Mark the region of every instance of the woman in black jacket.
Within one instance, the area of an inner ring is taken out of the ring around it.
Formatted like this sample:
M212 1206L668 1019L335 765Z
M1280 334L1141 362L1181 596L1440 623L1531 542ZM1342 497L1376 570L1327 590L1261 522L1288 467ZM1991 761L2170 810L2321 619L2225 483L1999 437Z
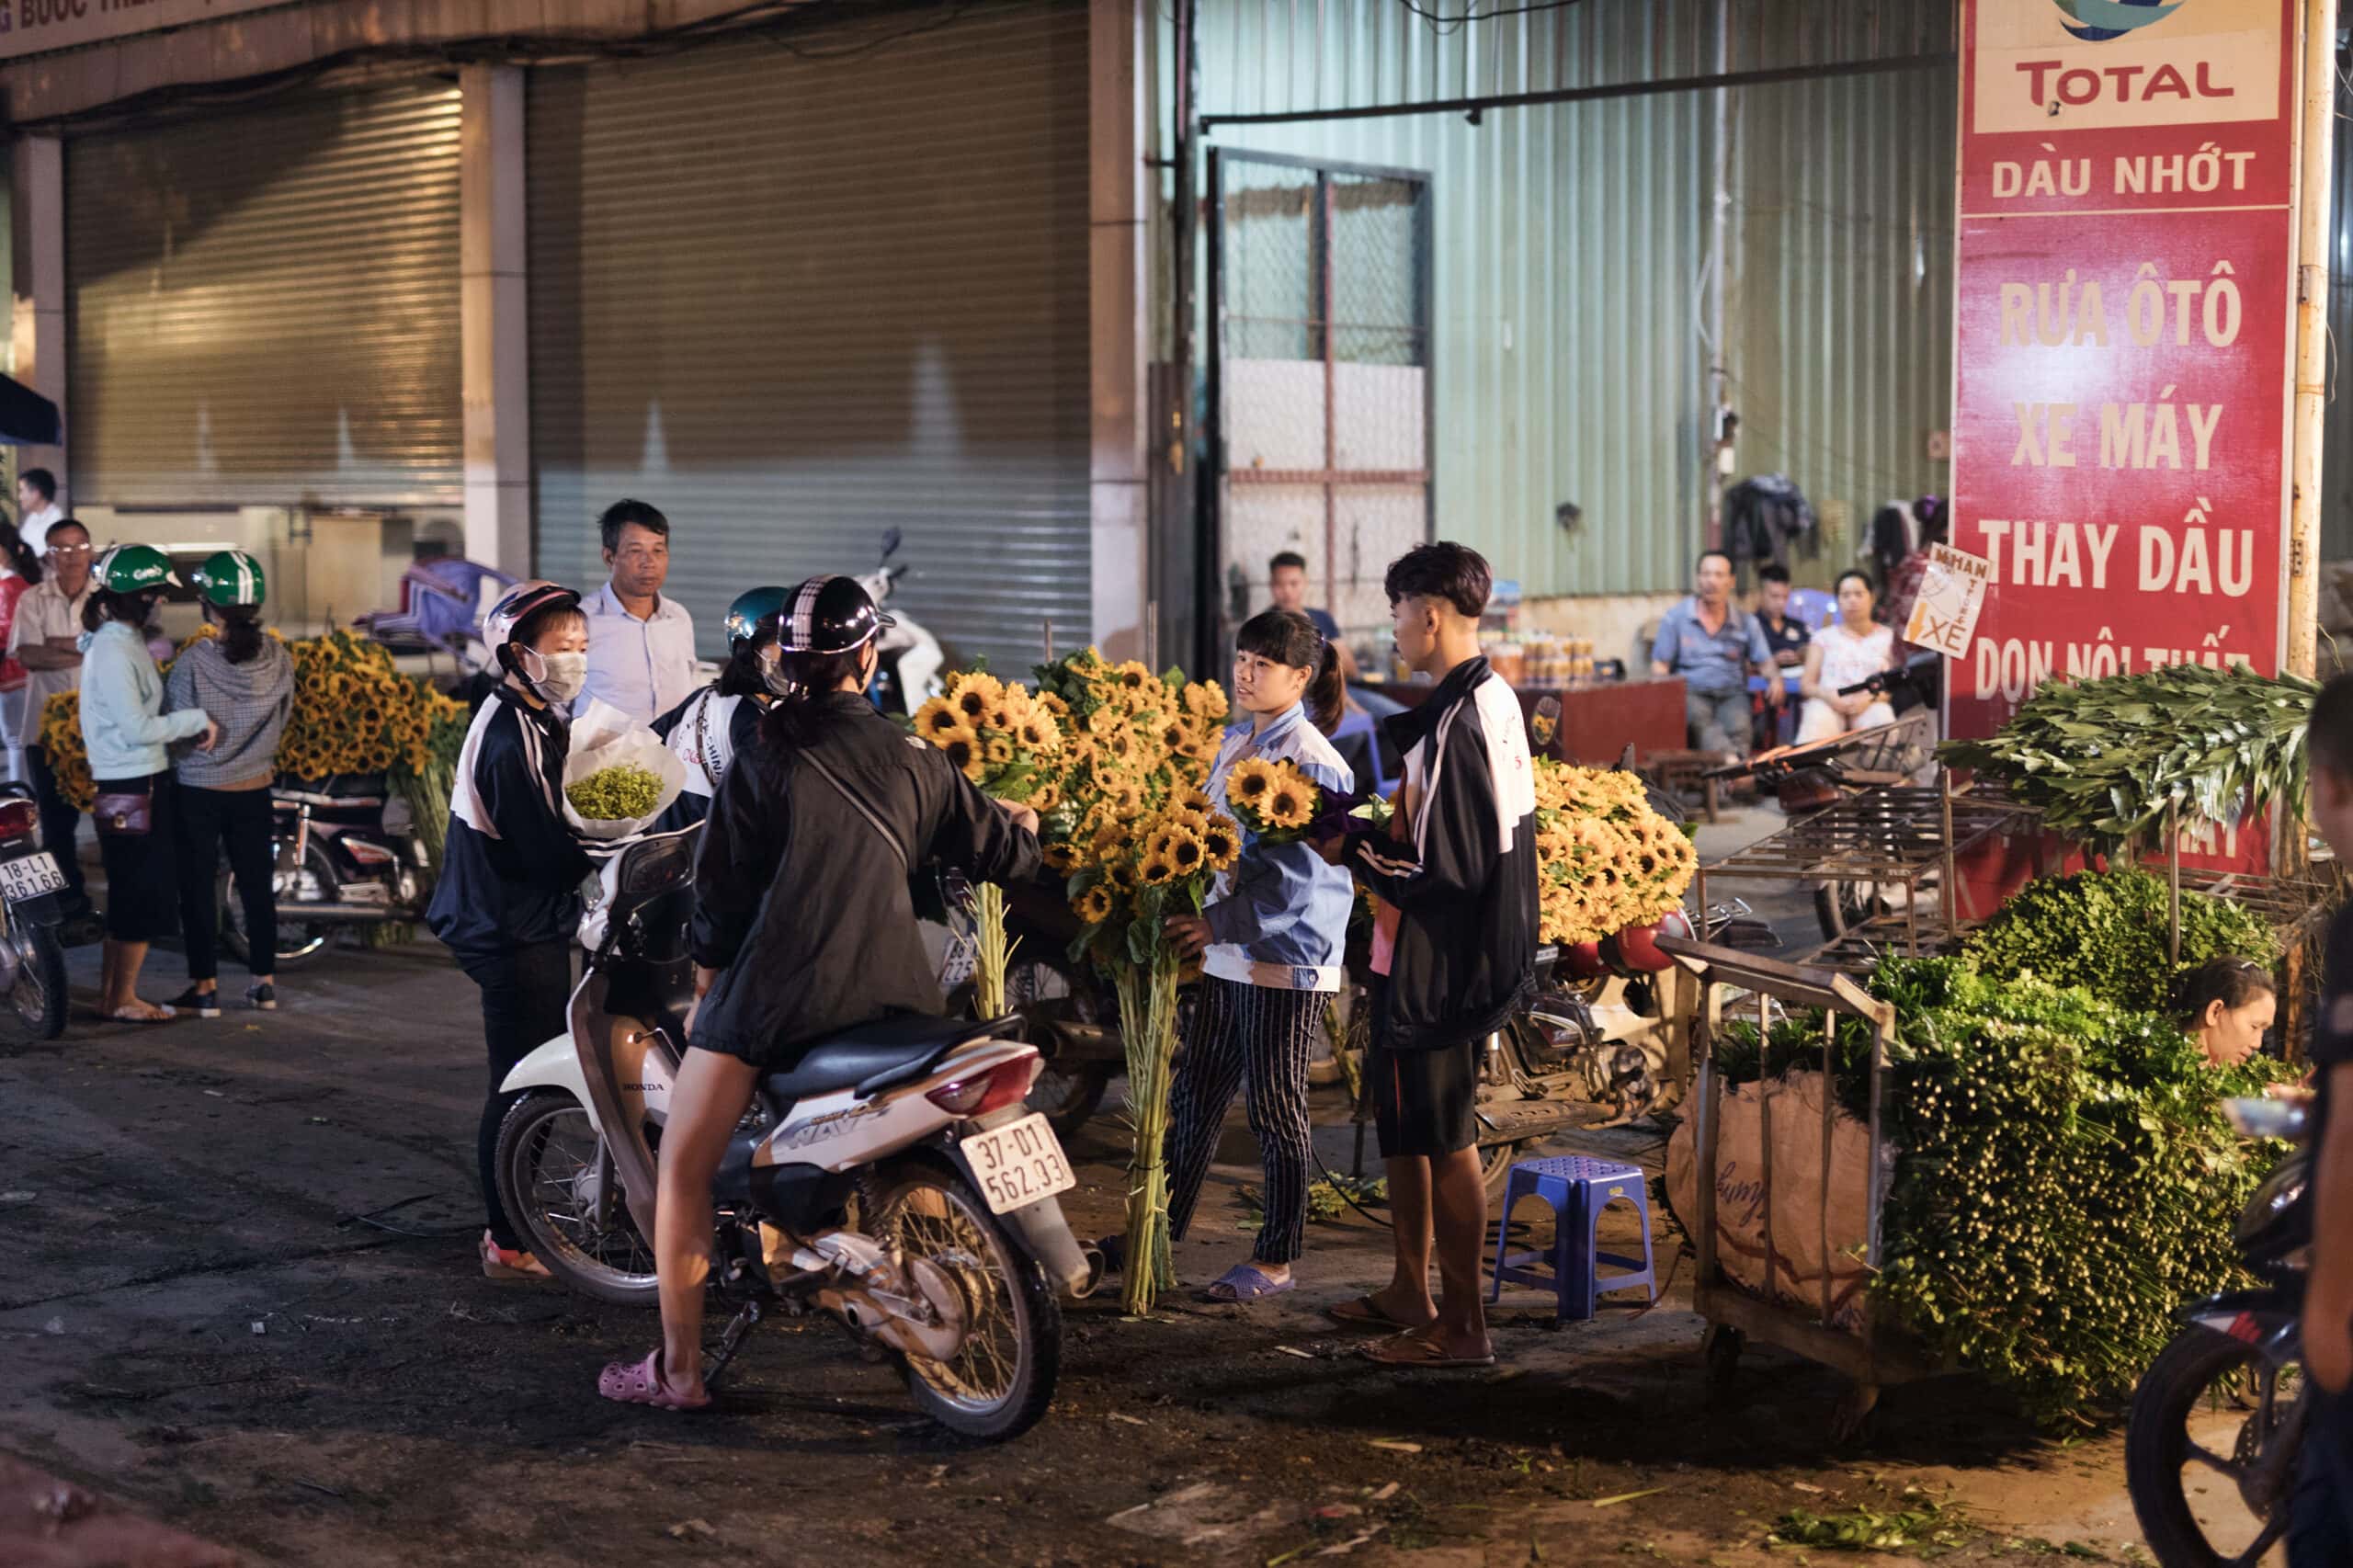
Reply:
M701 1318L712 1238L712 1185L722 1155L762 1075L792 1064L805 1048L858 1024L896 1014L943 1015L946 1006L919 935L908 887L909 869L934 861L962 869L976 881L1011 882L1034 877L1040 859L1034 812L988 801L938 751L876 711L863 695L875 673L877 634L892 624L853 578L831 576L803 582L774 617L779 649L771 683L778 693L752 747L728 769L713 801L698 854L693 944L700 998L670 1103L661 1153L655 1241L665 1343L642 1362L608 1365L598 1382L605 1397L675 1409L708 1404L701 1371Z
M499 1087L517 1062L567 1027L572 945L580 916L579 886L592 868L563 816L561 784L569 744L568 710L585 684L587 625L575 591L534 580L510 587L484 619L483 640L504 678L478 709L459 761L442 869L427 915L428 925L481 989L490 1081L478 1131L478 1163L488 1221L480 1250L484 1275L500 1282L547 1278L501 1206L494 1172L498 1130L512 1099Z

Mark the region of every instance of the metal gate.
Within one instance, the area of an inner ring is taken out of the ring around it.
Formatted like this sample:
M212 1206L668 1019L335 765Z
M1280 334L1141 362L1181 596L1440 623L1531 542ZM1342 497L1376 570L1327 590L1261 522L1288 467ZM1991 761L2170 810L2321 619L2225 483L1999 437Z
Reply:
M1199 651L1209 668L1220 667L1240 622L1267 603L1267 560L1292 550L1309 559L1310 599L1329 608L1347 639L1374 635L1385 646L1388 607L1381 584L1389 561L1431 536L1433 518L1431 384L1431 191L1426 174L1215 149L1210 157L1211 333L1207 388L1211 492L1200 569L1213 644Z

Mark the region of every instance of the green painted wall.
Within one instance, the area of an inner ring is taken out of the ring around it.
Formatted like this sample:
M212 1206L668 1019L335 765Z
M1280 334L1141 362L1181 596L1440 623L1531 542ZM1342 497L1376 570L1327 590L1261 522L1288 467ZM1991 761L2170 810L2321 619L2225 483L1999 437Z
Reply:
M1679 586L1703 533L1710 498L1704 311L1718 93L1690 91L1581 103L1370 120L1216 127L1212 145L1428 171L1435 191L1434 417L1439 531L1474 543L1530 595L1642 592ZM1786 471L1845 531L1817 568L1826 582L1881 499L1943 489L1946 466L1926 456L1949 406L1955 71L1949 64L1729 91L1730 165L1726 280L1740 473ZM1392 0L1203 0L1199 102L1205 115L1495 95L1707 74L1714 65L1716 0L1604 0L1441 30ZM1949 51L1952 6L1931 0L1729 0L1733 69ZM1564 500L1583 511L1572 532L1555 522Z

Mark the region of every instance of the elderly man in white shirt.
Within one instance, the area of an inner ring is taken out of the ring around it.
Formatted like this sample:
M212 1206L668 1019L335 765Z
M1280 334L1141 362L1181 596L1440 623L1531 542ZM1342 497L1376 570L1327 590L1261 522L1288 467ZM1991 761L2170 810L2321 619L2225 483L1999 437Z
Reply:
M608 507L600 519L603 558L611 574L607 585L582 603L589 620L588 666L585 696L603 700L644 724L685 700L696 686L696 647L692 619L683 607L660 596L667 575L669 523L659 510L641 501L622 500Z

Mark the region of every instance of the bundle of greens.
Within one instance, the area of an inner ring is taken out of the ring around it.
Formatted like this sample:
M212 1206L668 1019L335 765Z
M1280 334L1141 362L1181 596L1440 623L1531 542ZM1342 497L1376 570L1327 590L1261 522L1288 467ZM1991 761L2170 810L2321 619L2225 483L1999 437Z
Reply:
M2317 684L2293 676L2262 676L2244 668L2174 665L2072 683L2046 682L1991 739L1945 743L1938 754L1948 763L2002 779L2019 801L2039 807L2052 830L2104 848L2149 841L2162 831L2168 803L2177 803L2181 826L2234 826L2245 816L2274 804L2302 817L2306 775L2304 734Z
M594 771L566 786L566 798L581 817L594 821L625 821L642 817L654 812L660 803L664 781L646 768L631 764L616 764Z
M2174 967L2168 956L2167 890L2163 879L2129 866L2105 872L2046 877L2027 884L1966 940L1962 952L1983 974L2001 980L2029 973L2058 986L2077 985L2125 1010L2164 1014L2174 1008L2179 978L2216 956L2240 956L2268 966L2278 957L2273 931L2261 916L2236 903L2185 891L2180 900L2181 964Z
M2226 1096L2257 1093L2282 1070L2263 1057L2241 1069L2219 1070L2171 1023L2029 977L1995 981L1960 959L1883 960L1872 979L1873 993L1897 1005L1899 1033L1887 1056L1886 1134L1899 1152L1882 1217L1881 1270L1871 1288L1876 1303L1937 1358L2006 1381L2035 1415L2052 1420L2125 1393L2173 1334L2173 1313L2185 1300L2225 1286L2238 1273L2231 1223L2275 1152L2237 1139L2221 1114ZM1718 1058L1729 1079L1820 1065L1821 1020L1798 1018L1777 1028L1760 1053L1753 1027L1733 1030ZM1867 1101L1868 1035L1842 1028L1833 1076L1839 1101L1859 1116Z

